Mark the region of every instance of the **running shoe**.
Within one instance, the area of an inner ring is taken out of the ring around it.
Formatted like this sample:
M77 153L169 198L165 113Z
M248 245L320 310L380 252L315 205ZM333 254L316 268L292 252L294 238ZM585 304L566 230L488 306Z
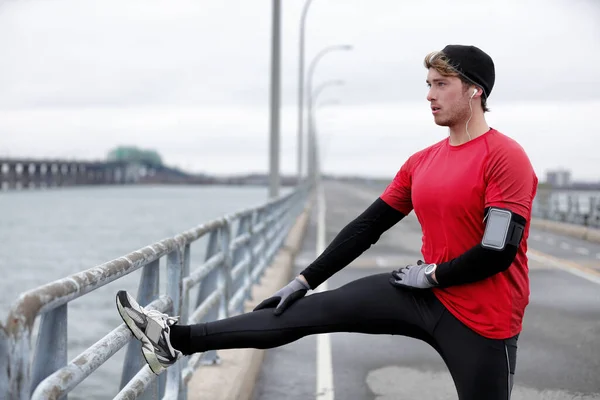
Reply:
M141 341L142 345L142 353L152 372L158 375L164 370L175 363L182 356L181 352L173 348L170 342L170 327L178 322L178 317L172 317L158 311L146 309L140 306L133 297L129 295L126 291L120 290L116 296L116 301L118 312L126 325L137 339Z

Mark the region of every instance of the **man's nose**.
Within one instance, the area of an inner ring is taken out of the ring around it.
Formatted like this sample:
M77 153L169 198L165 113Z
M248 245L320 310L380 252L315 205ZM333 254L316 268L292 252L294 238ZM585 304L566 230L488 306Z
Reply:
M433 88L430 88L427 94L427 100L430 102L435 99L435 94L434 96Z

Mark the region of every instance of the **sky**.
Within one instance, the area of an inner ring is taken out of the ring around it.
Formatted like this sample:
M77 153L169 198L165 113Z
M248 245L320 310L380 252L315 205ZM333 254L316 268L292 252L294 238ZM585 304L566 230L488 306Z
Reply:
M110 149L123 144L158 150L166 163L189 171L223 175L269 171L270 84L272 0L0 0L0 157L65 158L83 160L103 160ZM448 136L447 128L435 126L426 97L424 56L449 44L470 44L480 47L494 59L497 80L488 102L491 112L485 114L489 125L518 141L528 154L541 181L548 169L569 168L577 181L600 181L600 129L596 122L600 107L600 2L593 0L455 0L398 1L394 0L312 0L306 23L306 67L324 47L350 44L353 50L329 52L315 67L314 87L330 80L343 80L343 85L327 87L318 98L316 116L325 172L335 174L392 177L410 155ZM297 174L299 27L304 0L283 0L281 11L281 60L280 167L283 174Z

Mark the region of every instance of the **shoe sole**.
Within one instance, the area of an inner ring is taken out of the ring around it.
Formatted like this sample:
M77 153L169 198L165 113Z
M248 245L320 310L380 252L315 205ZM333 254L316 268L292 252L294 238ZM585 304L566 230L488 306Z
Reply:
M158 375L165 369L158 360L154 352L152 344L125 311L120 299L121 295L125 299L127 299L127 294L123 291L118 291L116 298L116 303L118 311L125 324L131 332L142 344L142 353L147 363L154 374Z

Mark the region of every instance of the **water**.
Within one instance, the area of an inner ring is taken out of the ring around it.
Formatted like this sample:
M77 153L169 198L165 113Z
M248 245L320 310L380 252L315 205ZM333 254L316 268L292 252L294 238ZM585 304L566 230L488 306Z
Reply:
M260 187L197 186L129 186L125 187L94 187L8 192L0 192L0 208L2 214L0 228L0 321L5 321L7 310L20 293L46 283L95 266L229 213L264 203L268 198L268 189ZM115 309L114 294L122 288L136 293L141 269L130 275L69 303L68 346L68 360L72 359L112 330L122 322ZM69 395L71 399L111 399L118 391L122 362L127 348L123 348ZM197 256L203 252L205 242L192 245L192 269L204 260ZM165 291L165 278L161 273L161 291ZM161 272L164 264L161 260Z

